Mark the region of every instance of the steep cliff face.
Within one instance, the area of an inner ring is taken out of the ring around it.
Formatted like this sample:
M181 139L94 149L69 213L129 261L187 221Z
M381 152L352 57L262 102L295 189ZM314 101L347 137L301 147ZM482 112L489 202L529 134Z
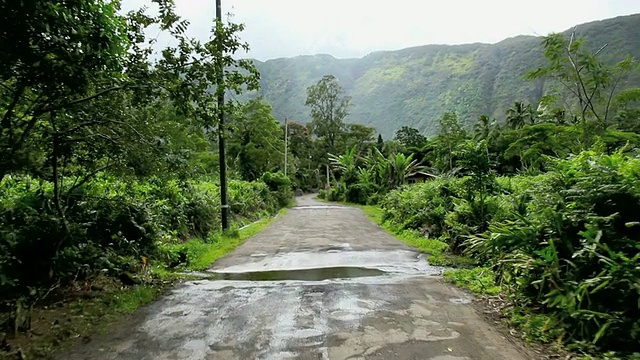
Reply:
M352 99L350 121L374 126L386 137L392 136L397 129L404 125L415 127L429 135L436 133L438 120L445 111L455 111L464 124L471 125L481 114L488 114L502 120L506 111L515 101L536 102L544 92L545 85L542 81L532 82L522 79L525 73L543 64L540 38L532 36L517 36L495 44L441 45L429 45L394 51L375 52L359 59L337 59L329 55L303 56L255 62L262 75L262 90L249 96L262 96L273 105L275 116L282 121L285 117L302 122L309 121L309 112L305 106L306 88L327 74L335 75ZM608 62L618 61L629 55L640 59L640 14L589 23L577 26L578 34L584 36L589 47L598 48L606 43L608 48L600 56ZM631 77L631 85L640 86L640 72Z

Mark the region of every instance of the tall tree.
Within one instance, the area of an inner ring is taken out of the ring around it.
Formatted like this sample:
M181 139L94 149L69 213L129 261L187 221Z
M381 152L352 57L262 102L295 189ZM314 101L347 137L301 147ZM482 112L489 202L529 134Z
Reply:
M359 152L364 152L368 148L374 144L374 137L376 132L375 128L366 125L360 124L345 124L345 132L343 133L342 140L339 149L340 151L349 149L355 146Z
M444 156L439 156L441 157L440 161L445 160L446 164L445 170L449 171L453 170L453 158L458 145L465 139L466 133L459 123L457 115L451 112L446 112L440 120L440 131L436 141L441 145L445 152Z
M523 127L526 123L528 116L527 111L527 107L522 102L516 101L513 106L507 110L506 122L510 128L515 129L519 129Z
M49 124L59 118L54 114L124 87L122 76L129 46L125 18L116 14L117 3L96 0L68 3L64 1L1 1L0 6L0 75L0 181L7 172L15 171L29 159L29 151L23 151L37 139L43 128L56 129Z
M411 148L418 149L423 147L427 141L426 137L421 134L417 129L406 126L402 126L395 134L395 139L408 149Z
M528 79L549 79L553 83L560 85L563 91L569 94L572 100L569 109L580 122L591 119L596 121L602 128L606 128L612 115L611 110L614 97L627 79L627 75L637 65L631 58L627 58L610 67L598 58L598 55L607 48L607 44L603 44L597 51L592 51L586 48L583 37L578 37L575 31L568 37L562 34L554 33L543 38L544 55L547 61L546 66L527 73Z
M229 157L236 160L235 164L244 179L250 181L257 180L264 172L274 172L283 168L284 146L284 133L277 120L273 117L271 106L267 103L259 99L254 99L241 107L235 116L232 116L230 123L231 128L228 140Z
M489 138L491 133L494 122L492 122L490 117L486 115L481 115L476 123L473 127L474 137L475 138L480 140Z
M291 121L288 124L289 137L289 151L292 156L291 164L295 164L295 173L293 173L292 179L297 187L307 190L318 187L318 177L316 173L319 166L318 161L318 155L316 151L316 145L313 140L308 127L302 124Z
M336 153L336 142L339 136L345 132L344 120L348 114L348 109L350 102L350 97L346 96L344 90L333 75L325 75L318 83L307 88L307 97L305 105L309 107L312 120L311 123L312 132L320 139L326 142L327 152L332 153Z
M382 136L382 134L378 134L378 136L376 144L376 148L380 151L382 151L384 147L384 140Z

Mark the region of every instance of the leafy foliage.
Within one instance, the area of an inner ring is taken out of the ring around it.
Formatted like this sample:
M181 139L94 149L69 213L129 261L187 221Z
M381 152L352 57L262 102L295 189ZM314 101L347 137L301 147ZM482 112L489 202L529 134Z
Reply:
M405 179L419 170L418 161L413 159L413 155L405 155L401 153L395 153L385 157L377 148L373 148L364 156L359 154L355 146L344 154L337 156L330 153L329 157L333 169L337 172L335 186L329 189L327 193L321 193L321 196L333 201L346 201L359 204L368 204L376 201L378 197L392 189L400 186L405 183Z
M219 155L211 151L215 144L211 140L220 113L238 114L242 151L238 156L252 157L254 162L245 167L235 164L234 172L249 181L233 179L229 182L231 213L236 224L273 214L293 196L287 178L276 173L260 182L263 173L280 170L277 157L263 150L264 141L283 139L269 107L257 100L241 107L230 97L218 107L218 97L258 88L259 74L250 60L238 60L237 52L249 49L238 37L243 25L215 21L209 41L201 42L187 35L189 23L175 15L173 0L152 0L156 13L144 8L123 14L119 1L98 0L76 1L47 1L0 2L0 186L0 314L12 313L13 333L30 329L22 314L56 290L72 283L105 275L129 285L141 282L134 274L151 263L176 267L201 247L182 245L195 237L210 240L219 227L220 192L216 181ZM146 37L151 27L173 38L173 44L157 53L156 39ZM258 127L272 137L249 136L246 128ZM0 315L0 331L9 325Z
M479 119L472 138L460 127L454 114L446 114L441 120L441 130L438 136L427 141L420 153L424 154L423 162L439 171L440 177L427 183L401 187L391 191L379 200L384 220L399 231L417 232L424 239L437 239L447 243L451 252L470 256L486 267L452 271L445 274L449 280L479 293L490 294L505 293L512 304L512 322L522 328L529 339L548 341L556 340L582 352L631 355L640 340L640 239L636 228L640 222L640 164L638 156L638 134L622 129L632 129L638 118L618 129L612 129L601 115L609 111L628 113L634 106L634 90L620 92L628 105L607 110L606 106L617 92L610 82L617 70L607 67L579 45L553 34L544 41L550 66L542 71L553 80L576 84L586 80L588 99L578 93L567 104L568 108L554 107L553 97L544 97L538 110L519 101L506 113L504 126L491 121L488 116ZM566 118L577 110L580 115L566 122ZM573 69L573 56L581 62L579 67ZM605 86L610 92L593 91Z
M403 228L419 230L431 237L447 239L451 246L477 258L483 263L492 265L497 282L511 293L514 301L524 306L537 308L553 315L564 341L593 344L612 350L631 351L638 342L639 332L633 330L640 326L639 288L640 274L637 264L640 259L640 241L635 230L640 212L640 162L621 154L599 155L590 151L566 160L554 160L551 171L536 177L523 176L498 178L495 186L485 197L485 217L480 216L481 207L474 206L483 190L472 184L472 196L466 187L473 183L473 175L459 179L442 179L393 191L381 203L386 220ZM465 274L451 274L454 282L467 281ZM482 184L491 183L483 179Z
M307 90L307 99L305 105L309 106L311 111L311 129L314 134L326 142L328 152L335 152L336 148L336 139L344 130L344 120L348 113L350 98L344 95L344 90L338 83L337 79L332 75L326 75L315 85L310 86Z
M250 181L258 179L264 172L276 171L284 167L284 133L271 113L271 107L267 104L258 100L252 100L246 104L241 105L236 116L230 121L231 130L228 139L228 155L243 179Z
M71 194L72 204L67 214L72 233L68 234L61 232L60 219L52 208L53 185L30 177L8 176L0 183L1 215L3 225L0 231L0 247L3 251L0 260L0 288L5 300L14 296L19 289L36 288L49 284L52 271L57 274L57 281L63 282L73 278L90 276L104 269L116 275L127 267L132 258L137 259L143 256L170 264L178 260L180 253L164 253L166 246L181 242L193 236L206 238L219 228L219 188L214 181L164 181L152 178L141 182L124 181L109 177L103 177L86 183ZM237 221L254 220L266 214L274 214L285 199L289 201L291 194L280 185L273 193L263 181L250 183L236 180L230 182L230 201L233 218Z

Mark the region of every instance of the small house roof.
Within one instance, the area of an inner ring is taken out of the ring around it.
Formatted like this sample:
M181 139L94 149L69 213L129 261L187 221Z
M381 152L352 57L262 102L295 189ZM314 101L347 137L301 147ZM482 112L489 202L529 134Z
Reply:
M413 173L408 175L407 177L414 177L418 176L427 177L436 178L437 176L426 172L420 171Z

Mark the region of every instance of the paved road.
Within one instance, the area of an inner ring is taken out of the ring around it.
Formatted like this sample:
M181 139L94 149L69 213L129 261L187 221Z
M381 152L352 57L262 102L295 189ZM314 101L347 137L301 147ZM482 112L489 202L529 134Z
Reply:
M442 269L431 267L425 259L369 221L359 209L319 203L307 196L298 199L298 205L267 229L215 263L211 271L214 277L227 277L235 280L206 279L185 283L160 300L142 310L108 334L76 347L60 359L239 359L394 359L457 360L477 359L498 360L520 360L535 358L504 338L475 312L466 293L443 282L438 275ZM308 269L300 272L261 272L284 269ZM243 277L262 280L271 276L277 280L263 281L247 281Z

